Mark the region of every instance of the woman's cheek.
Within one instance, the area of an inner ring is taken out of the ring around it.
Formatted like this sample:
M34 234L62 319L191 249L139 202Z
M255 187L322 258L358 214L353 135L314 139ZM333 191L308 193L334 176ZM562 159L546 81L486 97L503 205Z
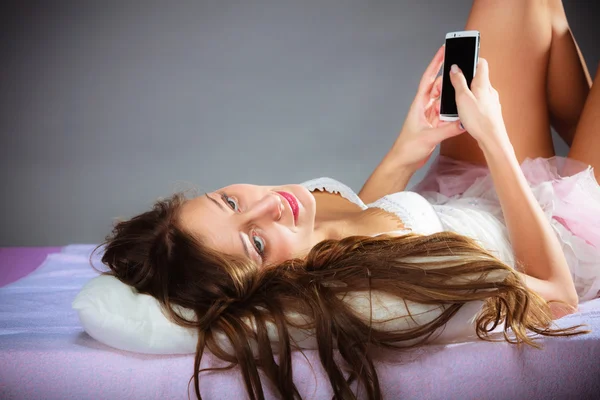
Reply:
M273 250L273 254L277 256L278 260L283 261L296 257L297 257L301 246L295 234L286 229L287 232L279 232L275 241Z

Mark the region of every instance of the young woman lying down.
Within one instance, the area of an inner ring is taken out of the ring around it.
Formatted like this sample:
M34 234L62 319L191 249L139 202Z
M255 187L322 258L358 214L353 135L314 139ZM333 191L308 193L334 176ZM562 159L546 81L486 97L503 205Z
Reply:
M569 28L561 2L525 0L493 1L475 0L465 28L481 31L482 42L477 72L469 89L462 71L453 66L451 75L461 123L439 121L440 79L436 77L443 62L443 48L439 50L427 68L397 140L358 194L334 179L320 178L298 185L268 186L236 184L189 199L179 193L130 220L118 223L104 245L103 261L119 280L159 300L176 323L196 329L198 336L194 381L199 398L199 362L205 349L241 368L249 397L263 398L259 369L284 398L300 397L292 379L291 350L301 347L297 332L308 332L331 382L336 398L356 398L349 383L358 380L370 400L382 397L371 349L396 349L436 340L462 330L485 339L492 330L500 328L509 342L535 344L529 333L553 336L580 334L579 328L553 329L551 321L576 310L579 301L596 298L600 288L600 190L593 171L600 171L600 73L593 85ZM412 191L405 191L409 179L426 161L441 142L440 156L422 182ZM550 130L551 125L571 147L567 158L555 157ZM193 310L193 317L184 318L178 307ZM458 317L469 305L470 313ZM336 348L344 362L333 355Z

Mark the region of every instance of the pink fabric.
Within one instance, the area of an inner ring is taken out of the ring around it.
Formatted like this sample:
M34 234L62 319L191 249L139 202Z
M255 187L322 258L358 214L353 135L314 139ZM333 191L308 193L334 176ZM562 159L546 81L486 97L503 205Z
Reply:
M553 196L551 200L553 209L552 216L574 234L600 249L600 187L594 177L592 168L585 164L572 159L561 157L526 159L522 164L521 168L531 187L535 188L547 183L551 184L553 191ZM447 197L485 197L495 196L492 179L487 167L463 162L447 157L439 156L428 171L424 179L411 190L420 193L435 192Z
M27 275L40 266L48 254L60 252L61 247L2 247L0 250L0 287L13 282Z

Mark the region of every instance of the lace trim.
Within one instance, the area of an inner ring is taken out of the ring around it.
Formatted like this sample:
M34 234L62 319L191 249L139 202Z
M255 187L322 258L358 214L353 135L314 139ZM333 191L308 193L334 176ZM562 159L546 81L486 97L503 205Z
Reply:
M430 234L444 230L442 223L432 205L423 197L417 193L411 192L401 192L385 196L374 202L367 205L347 186L342 183L330 178L322 177L305 182L302 185L310 191L319 190L334 194L337 194L359 206L364 210L371 208L377 208L399 218L404 228L397 230L393 232L403 232L407 233L412 232L424 234Z
M389 212L396 214L404 223L404 227L416 233L427 234L432 234L438 232L443 231L444 227L433 206L423 197L417 193L405 191L385 196L371 204L367 205L370 207L377 207Z
M311 180L310 180L301 184L305 187L311 192L315 190L325 191L329 193L341 195L344 198L359 206L363 209L367 209L368 208L364 203L353 190L346 185L342 183L331 178L323 177Z
M374 207L379 208L389 213L396 215L403 222L404 228L414 232L414 225L415 218L411 212L405 207L398 202L393 200L387 196L384 197L368 205L368 207Z

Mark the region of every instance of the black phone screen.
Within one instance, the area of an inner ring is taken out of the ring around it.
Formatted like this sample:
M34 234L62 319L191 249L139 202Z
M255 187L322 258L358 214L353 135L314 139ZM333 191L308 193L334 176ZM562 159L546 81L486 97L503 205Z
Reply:
M458 115L455 99L455 91L450 81L449 75L451 66L455 63L461 69L467 81L469 89L473 78L475 59L477 51L477 37L462 37L460 38L450 38L446 39L445 54L443 70L443 76L442 93L440 113L448 115Z

